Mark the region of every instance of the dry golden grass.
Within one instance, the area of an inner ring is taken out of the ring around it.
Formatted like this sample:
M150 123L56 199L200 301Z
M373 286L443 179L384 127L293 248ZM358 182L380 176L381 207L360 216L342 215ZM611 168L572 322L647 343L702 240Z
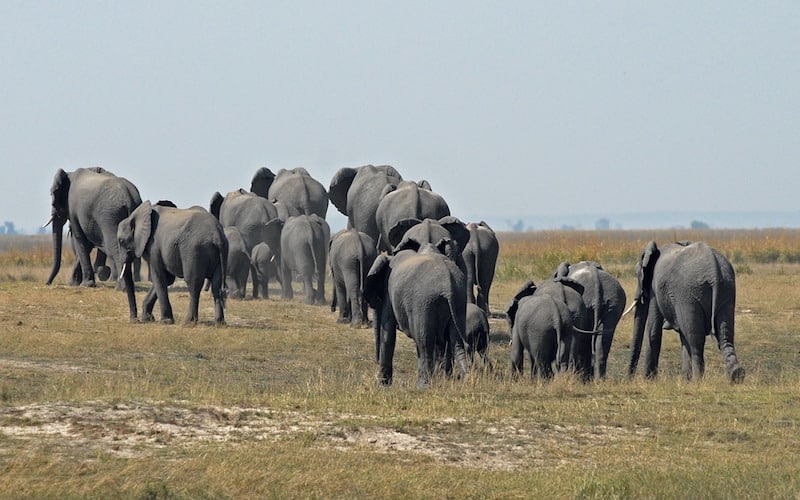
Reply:
M566 375L548 384L509 380L508 371L508 329L502 319L493 318L490 354L496 370L472 373L463 381L436 379L430 390L417 391L415 349L402 334L397 343L395 384L390 389L376 386L372 331L337 325L329 308L277 301L228 301L226 327L214 327L210 296L203 294L198 326L128 323L125 296L107 283L96 289L66 287L67 259L53 287L44 286L52 257L45 238L12 248L0 241L0 405L0 497L107 497L187 498L208 497L441 498L457 496L501 498L559 497L794 498L800 491L800 371L800 345L796 325L800 310L800 265L791 260L800 246L798 232L778 230L703 234L565 233L502 234L498 281L492 291L492 311L499 312L523 280L543 280L561 260L596 259L619 276L629 296L633 291L632 263L647 240L704 239L738 260L737 351L748 372L745 382L735 387L726 382L718 350L708 342L706 379L689 384L679 378L679 348L675 333L666 332L658 381L624 377L632 324L628 317L619 326L612 351L609 380L585 385ZM187 295L179 286L170 292L178 323L186 313Z

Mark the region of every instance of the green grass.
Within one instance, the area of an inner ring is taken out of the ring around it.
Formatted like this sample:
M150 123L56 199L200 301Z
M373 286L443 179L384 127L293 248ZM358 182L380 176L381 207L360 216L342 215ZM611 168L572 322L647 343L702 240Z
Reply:
M707 377L691 384L679 378L680 349L674 332L665 332L660 377L654 381L624 377L632 324L628 317L619 326L611 353L609 381L585 384L561 374L549 384L511 380L508 370L508 328L502 319L492 319L491 372L473 371L464 381L436 378L430 390L417 390L415 350L409 338L398 336L393 387L377 387L372 331L339 325L328 308L280 301L228 301L226 327L213 327L211 298L203 294L198 326L128 323L125 296L107 283L96 289L66 287L67 260L54 286L44 286L50 264L47 243L0 253L0 480L0 497L179 498L273 497L350 498L400 497L561 498L795 498L800 492L800 345L796 325L800 312L797 288L800 264L757 259L773 246L789 254L789 240L763 239L763 232L718 233L714 244L726 252L743 248L739 263L750 271L738 274L736 341L739 358L749 372L743 385L728 384L718 351L709 341L706 352ZM499 313L524 279L543 280L560 260L596 259L618 274L629 297L635 287L630 269L647 236L603 235L552 234L502 235L499 268L507 270L492 289L492 310ZM170 292L178 324L186 313L187 293L179 288Z

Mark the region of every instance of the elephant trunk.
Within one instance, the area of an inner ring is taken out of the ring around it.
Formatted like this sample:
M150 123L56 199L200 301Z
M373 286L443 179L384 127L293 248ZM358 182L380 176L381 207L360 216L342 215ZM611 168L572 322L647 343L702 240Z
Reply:
M628 372L628 376L633 376L637 368L642 346L647 315L648 301L642 301L637 297L635 304L636 305L634 315L633 334L631 346L631 354Z
M60 270L62 254L63 232L63 227L64 223L53 218L52 223L53 258L53 266L51 272L47 281L47 285L50 285L59 271Z

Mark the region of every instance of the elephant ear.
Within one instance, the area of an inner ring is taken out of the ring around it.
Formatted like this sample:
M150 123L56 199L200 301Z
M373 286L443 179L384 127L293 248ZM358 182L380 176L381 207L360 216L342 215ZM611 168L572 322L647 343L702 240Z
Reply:
M554 278L564 277L568 276L570 268L570 264L566 261L562 261L558 266L555 271L553 277Z
M580 294L583 295L585 288L582 284L575 280L569 277L565 276L561 276L554 278L554 281L560 283L565 286L571 288L576 291Z
M397 182L401 182L403 180L401 175L393 166L389 165L382 165L375 167L372 167L382 172L387 176L397 180Z
M210 202L210 213L219 220L221 206L224 200L221 194L217 190L212 196Z
M70 179L68 174L63 169L59 168L55 175L51 186L52 204L53 208L64 212L65 216L68 209L68 194L70 186Z
M272 250L274 255L279 256L281 247L280 244L282 230L284 225L284 221L277 217L272 219L263 226L262 233L262 239Z
M417 184L419 188L424 189L429 191L433 191L432 190L431 184L429 182L429 181L422 179L424 180L420 180Z
M478 224L478 225L487 229L493 233L495 233L495 231L491 228L489 224L484 221L480 221Z
M446 229L458 246L458 251L461 252L465 249L470 239L470 233L465 224L457 218L453 216L446 216L438 219L439 224Z
M385 196L397 190L398 186L395 184L389 184L385 186L384 187L381 192L379 198L380 199L382 200Z
M264 198L268 198L268 192L276 176L271 170L265 167L260 167L255 173L251 181L250 192L254 193Z
M347 194L359 169L345 167L338 170L332 179L328 191L328 195L330 200L340 213L347 216Z
M87 167L86 170L88 170L98 174L109 172L107 170L102 167L98 166L94 166L96 167Z
M173 208L177 208L176 204L170 200L159 200L156 204L156 206L168 207Z
M520 300L525 297L533 295L536 290L536 286L533 281L530 280L523 284L523 285L517 293L516 293L507 307L506 312L508 322L510 327L513 328L514 323Z
M133 227L134 243L134 253L136 258L141 258L150 240L152 233L152 229L153 208L149 200L147 200L134 210L131 215Z
M438 252L455 262L460 255L460 251L457 247L457 243L453 240L449 238L441 238L434 246L438 251Z
M635 297L635 300L642 302L648 298L648 294L652 284L655 264L660 256L660 252L655 241L650 241L645 248L640 258L639 265L641 268L641 274L638 278L638 285Z
M404 236L408 230L422 222L419 218L405 218L396 223L389 231L388 238L391 247L395 249L395 252L405 249L409 249L418 250L419 246L419 242L408 240L404 240Z
M391 257L382 253L376 259L370 269L364 281L362 296L365 301L374 309L378 309L381 303L384 299L388 283L388 278L390 271Z

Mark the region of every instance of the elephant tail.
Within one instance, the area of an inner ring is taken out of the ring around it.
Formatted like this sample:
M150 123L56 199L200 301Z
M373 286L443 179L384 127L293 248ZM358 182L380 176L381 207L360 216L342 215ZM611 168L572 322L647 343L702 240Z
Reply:
M225 300L227 296L226 280L227 272L227 263L229 248L227 242L224 238L223 241L219 248L220 248L219 255L221 279L220 288L220 300L224 310L225 305Z
M366 258L366 250L364 247L364 243L356 229L356 234L359 245L358 250L359 248L358 262L359 260L359 296L363 295L364 281L365 276L369 270L364 268L364 262Z

